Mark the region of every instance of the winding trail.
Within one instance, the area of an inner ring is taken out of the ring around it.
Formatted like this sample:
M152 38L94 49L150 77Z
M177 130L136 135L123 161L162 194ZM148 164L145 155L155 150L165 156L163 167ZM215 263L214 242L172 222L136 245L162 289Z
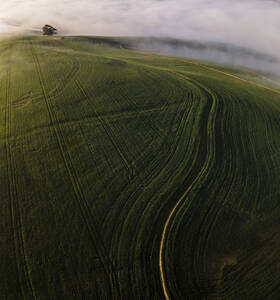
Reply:
M167 240L168 230L172 220L176 213L180 210L181 206L189 193L192 189L201 179L206 170L209 166L212 159L215 154L214 147L214 132L212 127L216 105L216 98L212 91L198 82L183 75L179 73L174 72L167 69L163 70L173 73L173 74L191 82L193 82L205 92L211 96L212 102L211 108L209 114L207 124L207 157L202 167L194 181L192 182L184 193L179 199L174 206L170 212L164 224L164 228L162 233L161 238L159 253L159 265L161 281L162 286L165 297L167 300L171 299L168 292L167 283L167 279L164 270L164 254L165 244Z
M180 73L172 70L168 68L146 65L146 64L139 63L124 59L111 57L112 56L102 56L105 58L111 58L109 59L124 61L128 63L147 67L153 69L158 70L169 73L184 80L192 83L195 85L206 94L208 94L212 100L212 104L209 111L207 124L206 129L207 143L207 150L206 159L196 177L184 193L176 203L170 212L164 224L163 233L162 231L159 252L159 266L161 283L164 294L166 300L170 300L171 299L168 292L167 283L167 279L164 270L164 251L168 233L169 226L172 224L172 219L181 208L181 206L189 193L196 184L199 183L204 175L215 155L215 146L213 122L215 118L215 115L217 100L215 95L210 89L199 82ZM154 55L152 54L145 54L148 55Z
M167 240L168 230L172 220L176 213L180 210L181 206L189 193L196 184L200 181L204 174L206 170L209 166L215 155L215 146L213 124L215 113L217 103L215 94L208 88L197 81L188 77L187 76L164 67L157 67L135 62L128 60L119 58L115 58L110 56L102 56L115 60L119 60L127 62L132 64L144 66L150 68L167 72L175 76L192 83L202 90L205 93L209 95L212 100L212 104L209 112L206 130L207 140L207 155L206 159L201 168L197 176L184 193L176 203L170 212L164 224L163 231L161 235L161 239L159 251L159 266L161 283L164 294L166 300L170 300L171 299L168 292L167 283L167 279L164 270L164 252L165 244ZM146 55L152 55L151 53Z

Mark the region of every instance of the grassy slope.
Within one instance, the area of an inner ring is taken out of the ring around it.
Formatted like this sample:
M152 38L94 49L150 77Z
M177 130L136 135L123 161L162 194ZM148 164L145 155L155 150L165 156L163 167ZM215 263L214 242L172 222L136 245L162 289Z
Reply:
M115 46L121 45L128 49L142 49L144 52L147 45L149 50L145 50L154 53L160 52L160 45L164 48L168 47L172 54L172 47L174 47L174 56L177 52L176 49L184 47L194 50L211 49L216 51L220 51L221 55L225 54L230 49L235 56L241 55L242 56L246 55L248 59L254 57L255 60L265 61L272 64L273 60L277 66L277 59L245 48L241 48L224 44L214 43L204 43L196 41L188 41L164 38L140 38L113 37L85 37L83 36L79 38L85 41L86 40L93 43L106 43ZM248 69L244 66L243 68L240 67L230 66L230 57L227 66L220 65L209 62L206 64L219 70L229 72L243 78L258 82L276 88L280 89L280 80L278 75L272 72L258 71L258 72ZM187 61L191 61L189 57ZM164 55L164 52L160 54ZM178 60L178 56L175 56Z
M0 288L3 299L159 299L167 298L174 299L278 299L280 267L279 214L280 97L279 93L225 75L181 59L168 58L120 49L102 41L98 43L76 38L57 40L46 38L20 38L0 43L0 148L0 198L1 272Z

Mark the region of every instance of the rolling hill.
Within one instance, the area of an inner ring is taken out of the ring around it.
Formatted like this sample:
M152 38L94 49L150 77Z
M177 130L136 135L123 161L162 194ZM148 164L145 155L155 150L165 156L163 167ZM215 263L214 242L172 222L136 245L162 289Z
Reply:
M279 195L280 163L280 90L268 85L259 74L180 58L162 56L126 49L121 42L109 38L61 37L54 38L21 36L0 41L0 173L1 209L0 228L1 246L0 283L1 299L250 299L279 299L280 253Z
M258 76L263 77L264 76L275 82L273 83L280 87L280 61L279 57L268 54L249 48L228 43L213 42L198 40L183 40L171 38L141 37L108 37L80 36L81 39L94 43L100 43L100 41L114 45L122 44L125 48L172 56L205 61L208 64L214 63L223 65L232 72L240 72L240 66L243 70L247 67L247 75L253 72L253 70L257 71Z

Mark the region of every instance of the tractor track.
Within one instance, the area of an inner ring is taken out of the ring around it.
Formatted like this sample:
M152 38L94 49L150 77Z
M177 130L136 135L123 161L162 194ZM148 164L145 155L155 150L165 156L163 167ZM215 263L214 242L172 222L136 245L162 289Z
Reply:
M79 179L74 168L71 157L66 148L66 143L61 129L59 125L59 120L57 120L55 112L52 109L49 97L45 87L46 86L42 72L40 66L39 60L34 52L32 44L31 45L31 51L34 61L38 75L47 109L51 122L52 126L57 142L62 158L74 191L78 206L82 217L86 225L91 238L92 242L101 262L105 272L108 277L108 281L111 286L111 293L117 288L118 290L118 283L115 275L113 271L114 267L112 262L108 256L105 260L103 256L107 254L102 254L96 245L97 240L102 246L102 240L98 231L97 226L94 222L94 218L91 213L89 206L85 197L83 193L82 187ZM58 124L56 127L54 123ZM102 250L105 250L104 246ZM102 252L106 253L105 251Z
M10 211L12 224L14 243L14 248L17 265L19 281L21 288L21 294L24 299L37 299L31 276L31 272L29 268L27 255L26 253L24 236L22 223L22 219L19 205L18 201L19 201L16 178L15 169L15 162L13 161L13 157L11 147L9 143L9 139L11 136L11 108L12 108L10 96L10 84L11 72L10 67L8 67L6 77L6 105L5 128L5 147L7 159L8 185L10 200ZM22 271L23 275L20 275Z

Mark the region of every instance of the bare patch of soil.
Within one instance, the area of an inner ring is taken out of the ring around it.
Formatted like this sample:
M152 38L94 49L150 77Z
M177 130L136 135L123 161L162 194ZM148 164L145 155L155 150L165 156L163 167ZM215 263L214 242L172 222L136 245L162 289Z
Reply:
M32 100L32 92L28 92L28 94L23 96L20 98L14 101L14 103L16 106L20 106L25 105L31 102Z

